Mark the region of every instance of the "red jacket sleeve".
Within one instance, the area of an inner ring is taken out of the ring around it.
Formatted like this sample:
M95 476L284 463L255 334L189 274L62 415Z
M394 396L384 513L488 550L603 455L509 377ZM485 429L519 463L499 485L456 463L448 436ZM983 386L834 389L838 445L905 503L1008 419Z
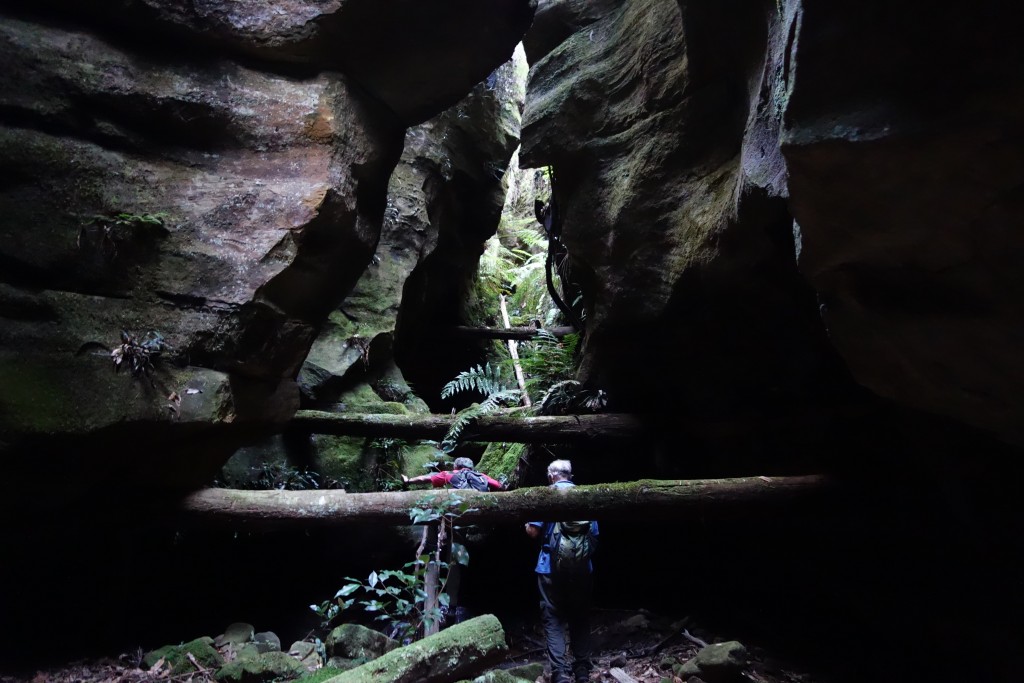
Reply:
M485 474L486 479L490 490L499 490L503 488L503 485L498 481Z
M437 488L442 487L448 484L452 476L453 472L449 471L444 471L431 474L430 480L433 487Z

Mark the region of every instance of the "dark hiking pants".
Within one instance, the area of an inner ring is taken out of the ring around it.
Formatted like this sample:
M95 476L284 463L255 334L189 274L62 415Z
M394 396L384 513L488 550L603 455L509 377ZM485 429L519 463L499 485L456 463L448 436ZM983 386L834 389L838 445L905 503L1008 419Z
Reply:
M541 598L541 609L547 649L553 681L559 683L572 680L581 681L587 680L592 667L590 659L591 651L590 624L591 576L587 574L560 581L550 575L538 574L538 582ZM572 654L572 664L567 655L567 648Z

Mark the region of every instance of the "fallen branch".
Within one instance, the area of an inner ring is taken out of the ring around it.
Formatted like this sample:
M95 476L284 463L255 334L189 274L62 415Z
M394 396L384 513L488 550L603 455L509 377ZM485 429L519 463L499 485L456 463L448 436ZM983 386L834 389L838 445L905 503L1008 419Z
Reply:
M229 521L338 525L348 523L409 524L409 509L415 507L437 507L455 495L472 506L460 517L460 524L518 522L536 519L681 519L687 516L698 517L710 511L723 512L747 506L761 507L800 500L819 495L829 487L829 481L821 475L790 477L689 480L647 480L625 483L582 485L566 489L534 487L505 492L491 492L438 490L349 494L339 490L259 491L212 488L199 491L187 497L181 505L185 513Z
M620 683L641 683L629 675L621 668L611 668L608 673L613 678Z
M690 642L695 644L702 648L708 647L708 643L701 639L690 634L687 629L683 629L680 635L681 635Z

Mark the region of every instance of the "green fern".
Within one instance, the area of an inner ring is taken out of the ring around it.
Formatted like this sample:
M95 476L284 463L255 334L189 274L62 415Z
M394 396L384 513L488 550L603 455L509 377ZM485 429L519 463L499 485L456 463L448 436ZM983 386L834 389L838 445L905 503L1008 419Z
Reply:
M546 330L538 330L536 338L520 345L520 362L527 379L527 391L533 394L558 382L573 379L576 371L576 353L579 342L579 334L569 334L560 340Z
M501 366L492 366L489 362L483 367L478 365L458 374L455 379L449 382L442 388L441 398L449 398L459 393L475 391L487 397L505 391L508 387L502 377Z
M441 444L442 451L449 452L454 448L462 431L470 424L482 415L493 412L505 406L518 403L522 393L517 389L510 388L504 383L500 366L493 366L488 363L482 367L478 365L460 373L456 378L445 385L441 393L442 398L449 398L461 392L477 392L485 396L485 400L478 404L474 404L457 413Z
M481 404L474 404L457 413L449 429L441 443L441 450L448 453L454 449L463 430L481 416L494 412L505 406L518 404L522 393L517 389L506 389L489 396Z

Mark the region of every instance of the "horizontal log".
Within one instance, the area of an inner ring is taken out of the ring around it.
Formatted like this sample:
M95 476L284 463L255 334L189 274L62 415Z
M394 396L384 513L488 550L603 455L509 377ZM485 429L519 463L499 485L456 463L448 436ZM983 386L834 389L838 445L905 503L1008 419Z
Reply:
M498 619L492 615L482 615L448 628L440 632L401 648L393 650L363 665L327 679L324 683L443 683L474 678L489 666L502 660L509 653L504 631Z
M461 431L460 441L473 441L535 443L574 442L595 439L618 439L635 438L643 433L642 423L635 416L624 414L605 414L562 416L543 416L527 417L521 413L484 414ZM336 435L441 440L448 431L454 419L448 415L407 415L334 413L300 409L291 422L292 426L314 433Z
M281 491L258 491L212 488L199 491L187 497L181 506L186 513L234 521L339 525L352 523L401 525L410 523L409 511L414 507L433 507L457 497L473 506L459 518L464 523L508 523L539 519L676 519L699 516L709 511L726 511L734 507L784 503L819 495L830 486L829 479L819 475L789 477L759 477L693 480L641 480L636 482L583 485L570 488L531 487L505 492L481 492L470 490L433 490L350 494L337 490Z
M526 341L536 338L542 330L558 338L578 332L573 326L562 326L546 328L524 327L501 328L483 327L453 326L445 331L447 336L456 338L514 340Z

